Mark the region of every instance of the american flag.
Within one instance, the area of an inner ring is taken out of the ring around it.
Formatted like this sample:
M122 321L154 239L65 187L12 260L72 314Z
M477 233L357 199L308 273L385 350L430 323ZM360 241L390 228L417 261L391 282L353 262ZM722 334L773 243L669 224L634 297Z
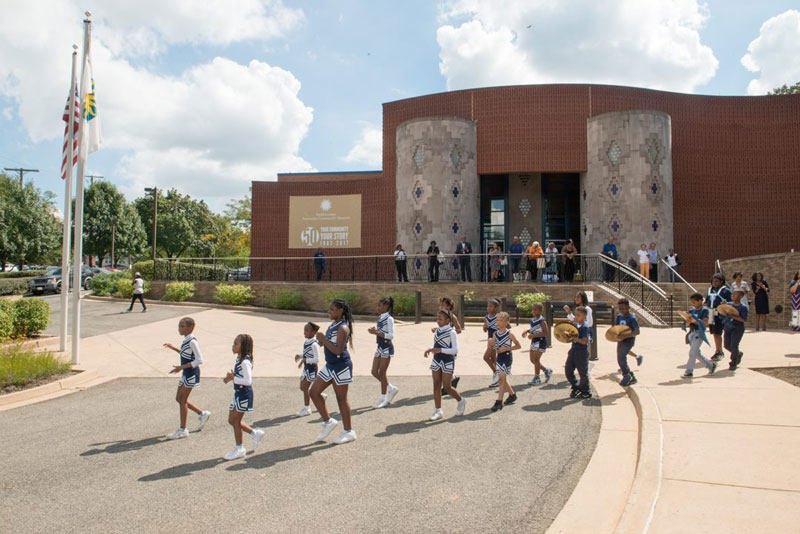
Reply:
M79 100L77 84L77 80L73 80L74 94L74 121L72 141L73 141L73 158L72 165L68 164L69 154L69 112L71 101L70 97L68 96L62 119L66 124L65 129L62 157L62 164L61 175L62 179L66 179L68 173L72 171L72 167L77 163L78 157L78 134L81 121Z

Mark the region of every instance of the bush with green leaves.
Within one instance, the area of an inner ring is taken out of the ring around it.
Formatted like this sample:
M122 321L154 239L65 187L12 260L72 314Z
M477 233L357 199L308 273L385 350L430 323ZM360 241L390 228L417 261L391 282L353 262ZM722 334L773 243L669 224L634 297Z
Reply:
M98 296L104 296L116 294L120 285L132 285L132 272L128 270L121 270L105 274L99 274L92 279L91 288L94 294Z
M514 297L515 302L521 314L530 314L531 312L533 303L543 303L553 298L546 294L539 292L536 293L517 293Z
M128 280L126 279L120 278L116 289L112 295L119 298L131 299L135 286L133 279ZM149 280L144 280L143 290L145 295L148 295L151 289L151 284Z
M416 298L414 293L392 293L391 295L394 300L394 316L407 316L414 315L415 311Z
M13 344L0 349L0 389L10 386L23 386L31 382L67 373L71 370L71 364L63 361L50 352L37 352L31 349L24 349L21 344Z
M326 301L343 300L349 303L351 309L355 309L360 304L363 296L358 292L350 290L338 289L328 289L322 291L320 294Z
M26 271L12 271L0 272L0 279L28 278L33 278L42 276L48 271L44 270L28 270Z
M239 284L221 284L216 286L215 300L223 304L230 305L243 305L248 303L254 296L253 289L249 285Z
M171 282L166 284L165 292L163 300L177 302L182 302L191 298L195 293L195 285L191 282Z
M277 309L294 310L302 309L303 301L302 295L299 291L286 289L287 290L280 290L273 294L268 301L269 307Z
M29 337L37 334L46 329L50 322L50 304L44 300L37 298L27 298L14 301L14 308L13 333L14 337Z
M14 302L7 299L0 299L0 340L9 338L13 335L14 319Z
M29 283L34 278L12 278L10 279L0 279L0 296L7 295L21 295L27 293L29 290Z

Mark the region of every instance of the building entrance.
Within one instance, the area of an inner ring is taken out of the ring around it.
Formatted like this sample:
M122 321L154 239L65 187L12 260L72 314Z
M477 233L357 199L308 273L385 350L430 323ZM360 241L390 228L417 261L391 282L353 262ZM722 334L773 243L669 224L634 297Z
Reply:
M578 173L543 173L541 181L542 220L543 248L550 241L555 243L559 251L569 238L573 239L577 248L581 252L580 211L580 178Z

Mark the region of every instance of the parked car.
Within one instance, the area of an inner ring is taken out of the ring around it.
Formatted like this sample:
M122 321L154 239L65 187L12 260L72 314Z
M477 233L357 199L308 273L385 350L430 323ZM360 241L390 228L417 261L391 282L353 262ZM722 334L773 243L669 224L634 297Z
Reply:
M251 272L249 266L240 268L228 271L226 275L226 280L243 281L250 281L251 277Z
M62 271L60 267L52 267L46 272L44 276L35 278L30 282L29 287L31 293L38 294L46 292L60 292L62 285ZM91 267L83 266L81 271L81 284L84 289L89 289L94 273ZM72 271L70 271L69 282L69 287L73 288L72 277Z

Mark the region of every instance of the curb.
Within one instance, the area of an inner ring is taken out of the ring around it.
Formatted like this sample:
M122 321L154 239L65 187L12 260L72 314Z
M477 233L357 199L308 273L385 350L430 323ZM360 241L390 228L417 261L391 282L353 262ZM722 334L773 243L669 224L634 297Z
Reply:
M83 371L78 374L37 387L0 396L0 412L40 402L79 391L116 379L115 377L101 377L94 371Z

